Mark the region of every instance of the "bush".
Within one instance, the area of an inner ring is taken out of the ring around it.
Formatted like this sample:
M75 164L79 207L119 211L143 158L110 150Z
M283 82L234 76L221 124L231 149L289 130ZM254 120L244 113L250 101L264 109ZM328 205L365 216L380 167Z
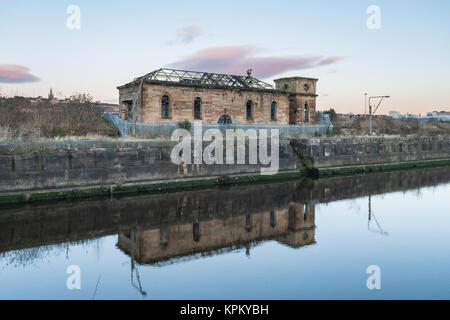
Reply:
M67 136L67 135L66 131L62 128L60 127L56 127L54 130L53 136L61 137L66 136Z
M188 120L183 120L185 121L178 122L178 127L182 129L184 129L188 131L190 131L192 126L191 122Z
M306 168L306 172L305 172L307 177L314 179L319 179L320 177L320 173L319 169L312 167L314 168Z
M325 114L329 114L330 116L330 120L334 123L337 118L336 111L332 108L329 109L329 110L322 112Z

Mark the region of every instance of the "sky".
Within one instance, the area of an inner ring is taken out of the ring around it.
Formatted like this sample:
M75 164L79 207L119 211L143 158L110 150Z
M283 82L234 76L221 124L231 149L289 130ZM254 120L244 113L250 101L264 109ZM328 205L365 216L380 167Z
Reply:
M450 0L344 1L252 1L148 1L134 0L124 1L62 0L44 1L1 1L0 5L0 95L47 96L51 87L58 97L66 97L75 92L85 92L104 102L118 103L118 91L116 87L154 70L164 67L245 75L247 69L252 68L254 76L271 84L275 78L290 76L302 76L318 78L318 110L333 108L338 112L364 113L366 92L369 96L388 95L392 97L384 101L378 113L385 114L393 110L405 113L425 114L434 110L450 110ZM80 9L80 20L74 20L76 11L68 11L73 4ZM379 15L367 9L373 5L379 7Z

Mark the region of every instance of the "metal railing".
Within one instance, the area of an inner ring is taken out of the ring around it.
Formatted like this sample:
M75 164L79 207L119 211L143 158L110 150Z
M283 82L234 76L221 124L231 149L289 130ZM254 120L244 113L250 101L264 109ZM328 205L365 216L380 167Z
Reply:
M244 130L253 129L266 129L269 131L272 129L278 129L281 137L312 136L325 136L331 134L333 126L329 120L321 119L318 124L304 125L283 125L261 124L229 124L225 125L217 124L202 123L202 128L203 132L209 129L218 129L223 132L228 129L240 129ZM170 137L173 131L179 128L178 123L136 123L123 120L118 115L106 114L106 118L117 128L122 137L132 136L142 138L148 138L152 139L160 137ZM193 134L194 127L192 124L191 129L191 134Z

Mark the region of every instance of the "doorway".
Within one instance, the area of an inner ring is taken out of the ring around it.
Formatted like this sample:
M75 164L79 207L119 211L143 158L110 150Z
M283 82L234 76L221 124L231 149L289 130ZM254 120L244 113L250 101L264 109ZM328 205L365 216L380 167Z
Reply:
M218 124L225 124L223 125L231 124L232 122L232 120L230 116L225 114L221 116L218 121Z

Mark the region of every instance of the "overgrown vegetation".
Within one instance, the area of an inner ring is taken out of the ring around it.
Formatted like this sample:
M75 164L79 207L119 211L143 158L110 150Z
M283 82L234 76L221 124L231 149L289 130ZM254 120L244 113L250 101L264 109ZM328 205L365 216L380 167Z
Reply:
M178 122L178 127L182 129L184 129L188 131L190 131L192 126L191 122L188 120L183 120L185 121Z
M52 104L48 101L37 102L33 104L28 99L20 97L13 98L0 98L0 140L30 140L40 138L51 138L69 136L84 136L88 135L113 136L117 136L117 131L104 117L102 111L97 109L90 104L77 102L69 103Z
M450 122L442 122L436 121L422 122L412 118L408 119L394 119L387 117L385 118L374 118L372 123L373 127L373 131L375 135L411 135L415 134L422 135L450 135ZM367 135L369 131L369 120L357 118L358 119L346 120L342 120L336 119L332 121L334 126L332 134L345 136L354 135Z
M330 108L330 109L323 112L324 114L328 114L330 115L330 119L333 123L337 118L337 115L335 110L332 108Z
M93 98L90 94L85 93L81 93L75 92L69 98L69 100L75 103L82 104L92 103L94 99Z

